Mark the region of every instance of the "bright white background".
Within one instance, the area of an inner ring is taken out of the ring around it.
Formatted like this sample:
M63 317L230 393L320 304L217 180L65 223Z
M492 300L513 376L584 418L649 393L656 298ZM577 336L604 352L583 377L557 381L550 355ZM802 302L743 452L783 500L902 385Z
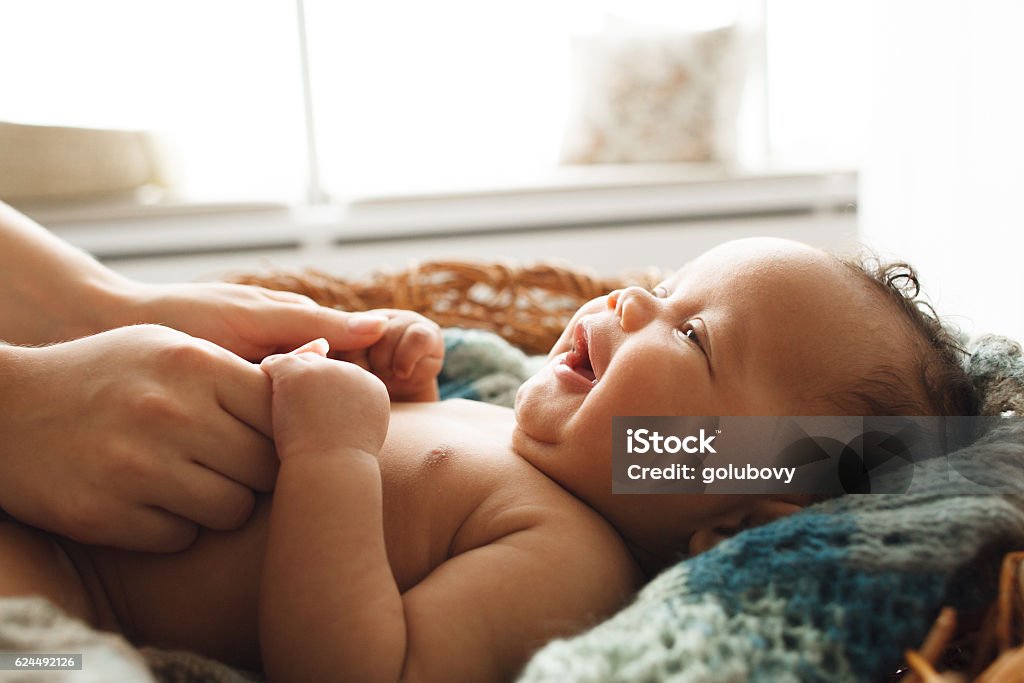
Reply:
M473 0L306 0L306 10L316 133L324 187L337 197L428 189L458 189L544 179L557 164L569 105L571 37L607 30L683 31L710 28L739 20L754 30L763 10L761 0L498 0L479 3ZM178 150L180 177L187 198L302 200L306 171L300 71L294 0L32 0L0 0L0 121L163 130ZM858 124L865 110L863 56L859 53L865 13L858 4L829 0L768 0L771 160L786 164L854 164L862 147ZM742 126L743 158L765 161L762 50L752 29L750 90Z
M895 2L875 0L869 55L871 68L870 115L861 186L861 235L868 243L906 258L917 266L941 313L953 316L961 326L978 331L999 332L1024 340L1024 266L1024 221L1022 215L1024 192L1024 99L1020 85L1024 51L1019 28L1024 25L1024 4L1016 0L899 0Z

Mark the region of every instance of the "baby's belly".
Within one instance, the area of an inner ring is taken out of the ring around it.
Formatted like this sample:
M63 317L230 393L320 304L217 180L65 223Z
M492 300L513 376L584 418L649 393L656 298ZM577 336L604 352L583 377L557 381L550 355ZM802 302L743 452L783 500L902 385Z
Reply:
M260 577L270 506L270 496L259 496L253 516L241 529L232 532L202 531L194 544L186 551L172 554L126 552L105 548L90 548L92 559L101 578L108 600L126 635L134 644L193 650L237 666L259 671L257 606Z

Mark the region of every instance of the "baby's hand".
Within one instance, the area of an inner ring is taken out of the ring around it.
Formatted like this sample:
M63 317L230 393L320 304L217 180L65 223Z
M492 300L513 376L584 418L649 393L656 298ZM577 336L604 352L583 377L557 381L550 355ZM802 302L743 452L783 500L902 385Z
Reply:
M444 358L444 344L440 326L416 312L394 309L377 309L366 313L382 315L389 319L379 340L368 348L350 351L332 352L331 357L353 363L373 373L383 381L393 401L437 401L438 397L437 377L442 367Z
M390 412L390 403L386 389L379 379L355 365L326 358L328 347L326 340L318 339L288 354L268 356L261 364L263 371L271 378L273 391L272 408L274 438L280 459L327 453L348 448L360 449L374 456L378 454L387 432Z

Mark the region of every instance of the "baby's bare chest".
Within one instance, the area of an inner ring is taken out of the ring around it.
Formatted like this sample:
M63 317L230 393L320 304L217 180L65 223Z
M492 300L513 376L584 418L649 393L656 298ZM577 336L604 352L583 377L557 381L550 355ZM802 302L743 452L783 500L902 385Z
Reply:
M451 556L471 546L488 542L496 529L480 522L487 520L488 514L478 514L482 508L499 512L510 490L516 490L521 499L544 494L549 481L511 450L512 417L509 410L475 410L476 405L452 406L437 404L431 408L421 406L400 407L393 414L388 436L379 458L383 488L384 529L390 563L400 588L406 590Z

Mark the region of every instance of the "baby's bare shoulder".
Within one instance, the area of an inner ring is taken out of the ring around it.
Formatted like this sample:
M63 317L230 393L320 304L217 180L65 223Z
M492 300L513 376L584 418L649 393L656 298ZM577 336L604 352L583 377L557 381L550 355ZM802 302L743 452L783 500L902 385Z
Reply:
M547 518L535 528L536 542L551 558L560 557L564 568L573 567L580 579L590 578L607 588L610 595L614 594L614 601L636 589L643 582L643 574L623 539L607 521L596 512L573 497L569 496L569 502L552 503Z
M410 633L422 645L423 655L414 657L407 668L415 679L465 681L511 679L537 647L553 639L575 634L614 614L640 586L641 574L624 543L610 526L583 504L533 498L512 512L503 531L487 542L454 555L403 596ZM457 662L434 654L449 652L458 651ZM439 621L435 616L443 611L445 618Z
M579 581L590 580L591 584L617 596L633 590L642 580L642 573L622 538L608 522L595 511L539 473L533 471L516 486L505 487L501 494L493 496L467 520L466 529L475 528L473 543L463 546L466 550L492 544L510 544L541 559L528 572L538 578L554 573L572 572Z

